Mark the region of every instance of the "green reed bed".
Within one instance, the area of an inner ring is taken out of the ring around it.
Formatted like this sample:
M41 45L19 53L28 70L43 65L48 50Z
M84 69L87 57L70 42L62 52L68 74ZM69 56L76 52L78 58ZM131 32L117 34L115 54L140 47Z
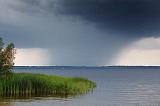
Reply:
M93 82L87 79L83 78L69 78L57 76L45 75L40 74L22 73L13 73L13 74L5 76L0 76L0 96L6 96L13 97L24 96L43 95L48 95L52 96L61 95L61 96L74 95L82 94L86 93L96 87L96 84Z

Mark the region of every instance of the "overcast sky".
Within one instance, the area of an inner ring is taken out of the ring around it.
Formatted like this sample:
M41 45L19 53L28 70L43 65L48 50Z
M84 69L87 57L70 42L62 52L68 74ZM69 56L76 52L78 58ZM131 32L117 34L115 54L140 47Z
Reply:
M98 66L105 65L160 65L160 56L157 54L160 54L160 11L160 0L0 0L0 35L4 40L6 42L14 42L17 49L16 61L16 65L86 65Z

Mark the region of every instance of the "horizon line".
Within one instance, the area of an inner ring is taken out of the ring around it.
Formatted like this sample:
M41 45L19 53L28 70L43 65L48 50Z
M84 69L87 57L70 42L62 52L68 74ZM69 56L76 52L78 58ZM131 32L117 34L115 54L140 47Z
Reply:
M74 66L68 65L32 65L34 66L28 65L29 66L25 65L18 65L13 67L160 67L160 65L110 65L102 66L98 66L94 65L96 66L89 65L83 66L85 65L72 65Z

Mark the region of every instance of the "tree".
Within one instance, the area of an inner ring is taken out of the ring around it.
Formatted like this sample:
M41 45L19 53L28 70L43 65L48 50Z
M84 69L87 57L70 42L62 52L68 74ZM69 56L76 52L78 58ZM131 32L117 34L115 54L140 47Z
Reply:
M4 49L4 45L3 40L4 39L0 38L0 74L5 74L10 73L14 65L15 54L16 52L15 48L13 43L8 44Z

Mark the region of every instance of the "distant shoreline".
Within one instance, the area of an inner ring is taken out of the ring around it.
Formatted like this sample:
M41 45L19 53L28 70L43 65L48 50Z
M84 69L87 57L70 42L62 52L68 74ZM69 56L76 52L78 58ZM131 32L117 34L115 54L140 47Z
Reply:
M15 66L12 68L160 68L160 66Z

